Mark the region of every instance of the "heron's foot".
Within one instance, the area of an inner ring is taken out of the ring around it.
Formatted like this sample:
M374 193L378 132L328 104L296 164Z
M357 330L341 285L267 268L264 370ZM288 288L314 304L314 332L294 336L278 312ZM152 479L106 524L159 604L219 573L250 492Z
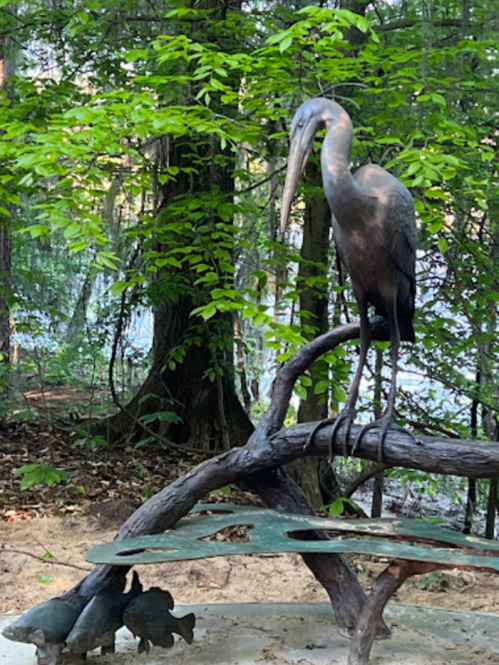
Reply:
M335 422L337 418L326 418L318 423L312 431L303 447L303 452L308 452L309 449L313 442L313 440L317 432L324 427L329 425Z
M329 453L331 460L334 455L334 451L333 451L335 439L340 427L344 425L345 428L342 446L343 457L348 457L348 451L347 446L351 427L356 415L356 411L354 407L347 407L334 419L334 424L330 439Z
M388 430L397 431L402 432L412 438L416 444L416 439L413 433L398 425L392 415L386 414L383 417L364 426L357 436L352 449L352 454L356 451L360 444L363 437L368 430L379 428L378 451L378 461L384 463L383 446Z

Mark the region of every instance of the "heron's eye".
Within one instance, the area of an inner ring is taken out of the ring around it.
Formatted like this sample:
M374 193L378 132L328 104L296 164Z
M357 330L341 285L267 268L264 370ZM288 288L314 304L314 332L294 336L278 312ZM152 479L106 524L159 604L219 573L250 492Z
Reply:
M304 122L301 120L300 122L299 120L298 127L300 127L300 128L304 126Z

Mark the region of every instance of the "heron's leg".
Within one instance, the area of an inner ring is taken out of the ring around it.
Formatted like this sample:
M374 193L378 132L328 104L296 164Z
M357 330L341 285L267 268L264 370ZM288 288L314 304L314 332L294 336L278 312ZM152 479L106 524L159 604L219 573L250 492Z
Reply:
M394 419L394 412L397 384L398 364L398 360L400 344L400 334L398 322L396 315L396 306L394 306L395 311L389 319L390 325L390 350L392 366L390 390L387 402L387 406L383 417L386 418Z
M363 368L366 362L367 354L371 341L371 332L367 309L367 301L361 296L356 294L359 309L360 319L360 339L361 343L359 359L354 379L349 390L345 406L338 416L331 418L327 418L319 422L313 430L307 440L304 446L305 451L309 449L317 432L324 427L334 423L330 439L329 458L333 458L333 448L336 435L341 425L345 425L346 429L343 444L343 456L348 457L347 445L349 438L350 429L356 414L355 405L358 397L359 389Z
M379 428L378 451L378 460L383 463L383 445L388 429L396 429L402 431L411 437L415 438L412 434L395 423L395 404L397 385L398 361L400 342L400 333L398 323L396 316L396 307L394 307L393 315L389 317L390 327L390 348L392 367L390 389L385 412L380 419L364 426L361 430L356 439L352 450L352 454L356 450L364 434L371 429L375 428Z
M346 403L344 408L336 419L331 435L330 442L330 457L333 458L333 448L336 435L341 425L345 424L345 431L343 441L343 454L346 458L348 454L347 446L349 438L350 429L356 414L355 406L358 398L360 382L362 377L363 370L372 338L367 309L368 305L367 301L362 295L355 293L358 304L360 319L360 351L358 363L355 375L349 390Z

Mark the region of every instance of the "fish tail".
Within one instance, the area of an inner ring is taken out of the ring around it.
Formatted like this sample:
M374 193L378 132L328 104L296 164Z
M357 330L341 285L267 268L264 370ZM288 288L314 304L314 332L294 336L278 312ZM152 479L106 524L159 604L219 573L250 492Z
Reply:
M193 631L196 622L195 615L191 613L187 615L178 619L178 626L179 628L178 632L188 644L192 644L194 638Z

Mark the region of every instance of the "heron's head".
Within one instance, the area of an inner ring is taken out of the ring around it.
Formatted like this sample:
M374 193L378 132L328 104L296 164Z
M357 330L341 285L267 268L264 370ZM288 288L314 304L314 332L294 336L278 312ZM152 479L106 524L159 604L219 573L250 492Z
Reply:
M328 130L332 124L340 118L341 113L345 113L340 105L333 101L323 98L312 98L300 106L295 115L292 122L290 136L290 145L287 172L281 206L281 232L282 234L287 224L293 198L297 189L299 180L306 166L313 148L314 138L318 131L325 126Z
M295 114L291 125L290 140L292 145L297 136L302 137L302 143L309 143L320 129L325 128L329 129L331 125L337 121L345 111L339 104L331 100L324 98L312 98L301 105Z

